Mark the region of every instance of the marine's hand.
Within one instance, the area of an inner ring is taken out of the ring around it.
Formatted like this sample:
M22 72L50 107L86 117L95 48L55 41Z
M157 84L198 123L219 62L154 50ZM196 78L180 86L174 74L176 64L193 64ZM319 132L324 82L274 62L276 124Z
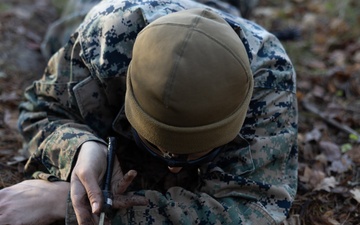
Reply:
M89 142L84 143L81 148L76 164L72 173L71 182L71 197L77 218L79 224L97 224L99 218L98 216L101 211L102 203L103 200L100 185L102 182L106 169L106 154L107 148L105 145L95 142ZM125 208L137 205L143 205L147 204L147 200L144 197L125 194L127 188L136 176L136 171L131 170L124 176L117 158L115 156L111 185L111 189L114 196L113 205L114 208Z
M66 201L70 186L68 182L50 182L42 180L27 180L22 182L0 190L0 224L10 224L14 225L21 224L37 224L41 225L50 224L58 220L65 218L66 206Z
M128 187L136 176L137 172L133 170L131 170L125 174L120 180L114 180L112 183L112 190L114 195L113 204L113 208L117 209L126 208L134 206L146 205L148 204L148 200L144 197L136 195L130 194L131 193L127 194L125 192Z
M97 142L89 141L84 143L81 147L76 164L73 170L71 178L71 197L75 213L79 224L93 224L97 223L98 217L94 214L99 214L102 200L102 193L99 185L101 182L106 170L106 158L107 146Z

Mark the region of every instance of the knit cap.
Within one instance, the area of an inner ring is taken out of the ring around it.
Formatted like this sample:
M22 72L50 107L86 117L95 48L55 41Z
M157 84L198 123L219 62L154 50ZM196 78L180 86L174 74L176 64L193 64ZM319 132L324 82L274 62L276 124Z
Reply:
M129 121L138 134L151 143L174 154L187 154L203 152L225 144L234 139L239 132L244 121L253 90L253 80L247 53L240 38L224 19L209 9L190 9L163 16L151 23L138 34L134 44L132 59L127 72L127 89L125 99L125 112Z

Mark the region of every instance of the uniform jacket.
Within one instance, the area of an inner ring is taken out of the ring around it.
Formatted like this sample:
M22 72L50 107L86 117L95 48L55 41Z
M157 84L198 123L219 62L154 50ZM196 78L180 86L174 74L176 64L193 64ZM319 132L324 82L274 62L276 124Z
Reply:
M277 224L286 218L296 193L297 183L297 114L295 74L293 66L281 44L274 36L255 23L211 8L224 18L238 34L247 51L254 78L254 91L244 124L237 138L227 146L216 159L197 168L187 168L177 175L169 174L166 167L137 148L133 141L123 108L127 67L131 59L133 43L139 31L157 18L170 13L191 8L208 6L189 0L134 0L130 1L104 0L99 3L90 11L65 45L52 56L42 78L34 82L25 92L25 100L20 107L19 128L26 142L25 148L29 155L29 159L26 165L26 174L34 178L69 181L72 168L76 160L78 149L84 142L92 140L105 143L105 138L110 135L116 135L122 142L117 154L124 171L135 168L139 175L128 191L145 196L149 201L148 206L136 206L126 209L119 210L112 224Z

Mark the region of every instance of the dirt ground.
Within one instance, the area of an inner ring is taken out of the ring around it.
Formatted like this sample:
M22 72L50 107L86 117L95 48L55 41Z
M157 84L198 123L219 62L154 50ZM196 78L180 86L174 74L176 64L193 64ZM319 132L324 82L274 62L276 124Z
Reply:
M355 0L338 1L334 0L312 0L268 1L262 0L254 10L250 18L266 28L289 40L283 40L284 45L294 63L298 78L297 82L299 106L299 182L298 195L286 224L302 224L341 225L360 224L360 97L360 38L359 16L360 4ZM40 46L47 28L59 15L59 2L47 0L2 0L0 4L0 189L11 185L23 179L22 173L25 160L21 151L21 137L18 132L16 123L18 114L17 108L26 86L41 75L46 63L40 52Z
M2 0L0 4L0 187L6 187L22 178L22 173L23 157L21 153L21 137L17 130L18 105L22 98L24 89L36 78L40 77L44 69L46 62L40 52L40 46L45 32L48 26L58 15L57 9L48 0L29 0L25 1L15 0Z

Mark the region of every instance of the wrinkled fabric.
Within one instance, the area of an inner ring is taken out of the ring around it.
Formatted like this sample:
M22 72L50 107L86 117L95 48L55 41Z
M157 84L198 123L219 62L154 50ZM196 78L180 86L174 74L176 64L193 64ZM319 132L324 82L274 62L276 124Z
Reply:
M162 1L146 0L121 1L117 0L104 0L92 8L64 46L52 56L42 78L34 82L25 92L25 100L20 106L19 128L24 137L26 151L29 157L25 170L26 174L30 177L41 179L69 181L79 148L86 141L96 141L104 143L107 136L117 136L121 142L117 155L123 170L137 169L139 175L127 190L146 197L149 201L148 206L138 206L119 210L112 224L277 224L284 220L288 214L296 193L297 183L297 125L296 80L293 66L284 49L277 39L257 24L213 8L210 9L221 15L233 28L237 32L247 51L254 78L254 91L244 124L237 138L226 146L223 152L214 160L197 168L185 168L178 174L171 174L165 165L138 149L132 139L131 128L124 114L123 108L127 67L131 59L131 52L135 38L142 29L157 18L178 11L198 7L210 7L190 0L166 0ZM70 203L67 212L68 224L76 223Z

